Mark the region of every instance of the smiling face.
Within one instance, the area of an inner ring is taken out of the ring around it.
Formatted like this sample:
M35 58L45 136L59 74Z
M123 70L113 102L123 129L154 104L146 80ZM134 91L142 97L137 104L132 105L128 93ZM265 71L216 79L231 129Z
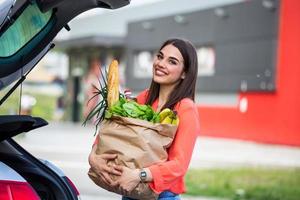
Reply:
M184 73L184 60L180 52L176 47L171 44L164 46L160 51L159 51L154 59L153 66L153 81L161 85L176 85L180 80L184 78L185 74Z

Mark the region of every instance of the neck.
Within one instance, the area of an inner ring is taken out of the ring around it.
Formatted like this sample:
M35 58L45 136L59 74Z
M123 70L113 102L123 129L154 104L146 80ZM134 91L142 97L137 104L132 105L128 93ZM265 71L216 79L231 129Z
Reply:
M174 87L173 85L171 86L166 86L160 85L159 95L158 100L158 109L159 111L162 107L167 101L170 94Z

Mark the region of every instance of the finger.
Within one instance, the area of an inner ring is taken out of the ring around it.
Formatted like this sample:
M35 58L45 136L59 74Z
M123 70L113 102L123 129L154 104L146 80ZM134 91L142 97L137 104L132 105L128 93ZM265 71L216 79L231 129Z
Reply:
M123 173L123 171L121 171L118 169L113 168L112 174L113 173L114 175L121 176Z
M101 157L106 160L111 160L117 158L117 154L102 154Z
M102 170L107 173L111 173L113 170L113 168L106 165L104 165L103 167L102 165Z
M109 184L110 185L112 185L114 182L109 175L110 174L105 173L101 174L103 175Z
M110 179L105 175L103 173L101 176L103 181L109 186L110 185L111 185Z
M110 184L109 180L106 179L104 175L102 175L101 173L100 178L106 185L110 185Z
M117 176L121 176L122 174L123 173L113 168L111 168L111 172L110 173Z
M111 166L111 170L113 171L109 172L115 175L120 176L121 176L123 171L121 166L121 169L120 167L116 167L118 166L114 164Z
M103 172L104 171L107 173L114 175L121 176L122 174L123 173L117 170L115 170L113 166L110 167L106 165L107 166L103 166L102 170L103 168Z
M118 171L122 173L123 171L123 166L117 165L113 165L114 170Z

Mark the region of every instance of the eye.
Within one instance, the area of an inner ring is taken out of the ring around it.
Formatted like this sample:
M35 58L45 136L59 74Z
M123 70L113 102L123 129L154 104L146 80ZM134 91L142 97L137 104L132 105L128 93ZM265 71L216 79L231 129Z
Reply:
M172 65L177 65L177 62L175 60L171 59L170 58L169 63Z
M161 54L157 54L156 56L159 60L163 59L163 56Z

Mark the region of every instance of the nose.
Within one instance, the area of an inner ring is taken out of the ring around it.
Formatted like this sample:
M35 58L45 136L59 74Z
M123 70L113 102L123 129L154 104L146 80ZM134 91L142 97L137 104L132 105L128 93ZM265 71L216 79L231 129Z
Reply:
M158 59L157 65L160 67L164 68L165 66L165 59L160 59L159 61Z

